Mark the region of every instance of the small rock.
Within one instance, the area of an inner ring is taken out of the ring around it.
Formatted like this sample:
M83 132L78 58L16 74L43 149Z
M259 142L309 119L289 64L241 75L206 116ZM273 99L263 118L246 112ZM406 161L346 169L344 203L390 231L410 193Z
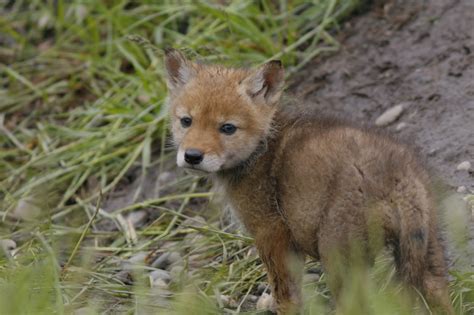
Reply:
M51 21L51 16L47 12L43 14L42 14L40 18L38 20L38 26L41 30L42 29L46 28Z
M439 148L433 148L428 151L428 156L432 156L436 155L439 150Z
M457 188L457 192L460 193L466 193L467 189L465 186L460 186Z
M222 302L224 305L228 304L229 300L230 302L230 297L226 295L222 295L222 293L219 297L219 298Z
M158 185L162 186L166 184L168 184L176 180L177 177L175 173L167 171L165 171L159 175L157 179Z
M133 283L133 278L129 270L123 270L118 272L113 277L127 285L132 285Z
M147 258L148 254L145 252L139 252L134 255L128 259L124 261L122 261L122 268L125 270L132 270L138 267L146 265L145 264L145 259Z
M394 106L387 110L381 115L376 119L375 124L377 126L385 126L390 124L397 120L402 113L404 109L404 104L400 104L395 106Z
M150 101L150 96L146 94L142 94L138 95L137 100L140 102L138 103L144 104L148 104Z
M171 252L168 252L164 253L157 258L151 265L152 267L160 269L167 269L169 266L179 262L182 261L182 257L180 253L175 251Z
M151 265L151 267L160 269L164 269L169 265L168 258L170 254L171 253L167 252L160 255L155 259Z
M469 171L471 168L471 163L468 161L464 161L459 164L458 163L457 170L460 171Z
M234 299L230 298L230 296L222 294L219 297L220 303L221 301L223 307L237 308L237 303Z
M257 294L261 295L262 294L265 292L269 292L271 291L269 285L266 283L260 283L257 288Z
M396 127L396 131L400 131L406 127L408 125L404 122L399 123Z
M170 272L160 269L156 269L158 270L155 270L150 273L150 277L152 278L153 282L159 279L163 280L163 281L167 282L171 281L171 277Z
M180 253L175 251L169 254L168 261L170 265L177 263L182 261L182 257Z
M157 279L152 282L152 287L157 288L164 289L168 289L168 284L163 280L161 279Z
M219 298L222 303L224 307L235 308L238 306L237 302L233 299L226 295L222 295L222 293L219 297Z
M156 288L166 290L168 289L168 284L162 279L157 279L151 282L151 286L152 288Z
M138 210L140 211L135 211L128 214L127 219L135 227L143 225L143 224L146 220L148 216L148 212L144 210Z
M273 298L270 294L264 293L259 297L259 298L256 304L256 308L258 311L271 310L272 310L274 302Z
M0 247L4 249L4 250L9 252L15 249L16 249L17 246L16 242L10 239L3 239L1 240L0 241Z
M146 252L139 252L137 253L128 259L128 262L133 263L140 264L144 264L145 262L145 260L148 255Z
M250 294L247 297L248 300L253 303L256 303L258 300L259 299L258 296Z
M34 202L34 201L29 198L25 198L20 200L15 208L12 212L12 214L15 218L27 221L32 220L33 220L39 216L41 212L41 210Z
M184 267L182 266L177 265L177 266L172 267L169 273L171 277L172 281L177 282L179 282L183 277L184 271Z
M86 6L81 4L78 4L76 7L75 14L78 24L82 24L83 19L84 20L88 13L88 10Z

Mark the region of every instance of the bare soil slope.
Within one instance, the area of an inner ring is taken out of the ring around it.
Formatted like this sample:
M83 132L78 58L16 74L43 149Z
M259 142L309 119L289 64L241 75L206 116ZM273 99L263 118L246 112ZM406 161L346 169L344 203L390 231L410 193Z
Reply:
M405 109L396 122L384 127L420 148L437 175L453 187L464 186L469 190L474 190L474 170L457 170L457 165L465 160L474 165L474 0L393 0L378 4L366 14L353 18L344 25L339 37L342 47L339 53L330 57L317 59L291 81L290 91L309 106L328 114L334 114L371 125L385 110L402 103Z

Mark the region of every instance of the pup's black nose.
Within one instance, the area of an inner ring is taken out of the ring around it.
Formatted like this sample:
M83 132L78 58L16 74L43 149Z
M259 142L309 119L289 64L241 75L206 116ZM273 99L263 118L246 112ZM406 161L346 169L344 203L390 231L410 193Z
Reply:
M187 149L185 152L184 156L184 160L188 163L192 165L196 165L200 163L203 159L203 154L200 150L196 149Z

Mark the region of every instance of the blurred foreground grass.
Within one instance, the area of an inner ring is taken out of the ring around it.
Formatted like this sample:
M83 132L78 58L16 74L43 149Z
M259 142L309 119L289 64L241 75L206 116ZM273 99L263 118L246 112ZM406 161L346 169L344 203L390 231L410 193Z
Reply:
M321 52L335 51L339 46L329 33L337 27L337 22L362 4L358 0L282 1L70 1L8 0L0 8L0 180L0 239L13 239L17 244L3 242L0 260L0 314L105 313L153 313L199 314L234 312L254 308L256 294L260 294L265 277L251 242L220 210L206 204L211 195L205 182L175 172L172 152L166 146L166 110L162 107L166 94L160 48L171 46L185 49L187 53L207 60L242 66L261 63L269 59L282 59L290 76ZM391 286L367 285L362 292L377 314L404 313L402 299ZM307 313L316 313L329 310L329 294L317 264L309 263L307 267L316 276L305 286L308 298ZM453 273L453 298L459 311L466 314L474 310L474 274L463 270ZM166 266L156 261L172 252L176 258ZM372 272L393 276L383 262ZM165 270L169 275L159 277L158 267Z

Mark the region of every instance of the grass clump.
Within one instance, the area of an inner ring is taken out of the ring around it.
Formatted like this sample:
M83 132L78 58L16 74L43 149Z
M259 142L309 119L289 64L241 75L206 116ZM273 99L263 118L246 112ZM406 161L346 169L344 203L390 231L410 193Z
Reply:
M291 75L320 53L335 51L339 44L330 36L338 21L360 6L358 0L276 1L71 1L10 0L0 7L0 191L0 239L14 239L17 248L2 247L0 258L0 314L42 314L82 312L87 314L106 313L157 313L170 314L237 312L254 308L252 297L266 277L250 240L206 201L212 196L206 184L192 177L176 173L171 152L166 145L166 91L163 79L162 48L172 46L205 60L241 66L262 63L270 59L282 59ZM471 274L459 273L453 285L460 311L473 310ZM167 267L174 280L165 285L150 276L156 258L170 252L178 253L180 259ZM308 306L308 312L328 309L329 296L323 275L318 282L307 286L309 294L319 301ZM133 213L145 213L144 222L136 224ZM313 262L307 268L317 268Z

